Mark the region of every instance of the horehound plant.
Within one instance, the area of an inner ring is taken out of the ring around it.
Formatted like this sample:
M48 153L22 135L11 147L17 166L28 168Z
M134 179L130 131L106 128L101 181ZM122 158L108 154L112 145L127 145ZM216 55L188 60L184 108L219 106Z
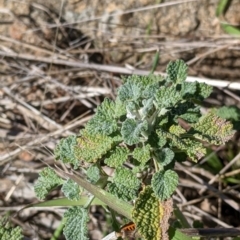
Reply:
M130 238L136 237L147 240L155 240L175 239L169 236L169 219L173 209L172 196L178 184L178 176L174 169L174 163L189 160L196 162L206 155L206 146L210 144L218 145L223 144L233 136L232 124L222 119L216 115L216 110L212 110L202 117L199 104L210 95L213 88L203 83L193 82L186 82L187 72L187 65L180 59L167 65L167 75L163 77L153 75L145 76L130 76L123 79L123 84L118 90L118 94L115 101L106 98L97 109L95 114L78 135L62 139L55 149L55 158L66 165L68 172L58 169L46 168L41 172L38 180L35 185L35 190L38 197L42 200L53 189L62 184L62 191L66 197L81 206L70 207L64 215L65 223L64 232L66 239L71 240L77 239L82 240L88 239L87 234L88 211L91 204L98 204L111 209L133 222L135 231L130 232L128 228L121 229L105 239ZM86 195L86 191L91 194ZM186 235L184 239L189 239Z

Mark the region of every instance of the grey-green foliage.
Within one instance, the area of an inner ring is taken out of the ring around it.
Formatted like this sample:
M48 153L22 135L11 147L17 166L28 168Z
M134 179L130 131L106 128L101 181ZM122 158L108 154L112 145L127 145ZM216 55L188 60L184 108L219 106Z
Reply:
M87 173L86 171L87 178L91 183L96 184L100 178L101 176L100 170L98 166L94 165L90 166L87 170Z
M170 62L167 67L167 80L171 82L178 83L182 83L186 80L187 74L187 66L184 62L183 60L178 60L174 62Z
M88 240L88 231L87 224L89 220L88 214L88 210L84 208L76 206L70 208L65 212L64 217L66 219L65 224L64 230L64 234L66 238L66 240Z
M203 116L200 111L200 106L203 100L211 94L212 88L204 83L192 82L187 82L187 66L181 59L168 64L166 77L150 75L146 76L130 76L124 79L124 83L118 90L116 100L105 99L101 105L97 107L96 113L80 132L78 136L72 136L60 141L55 150L56 159L76 168L81 168L82 172L91 183L98 185L119 198L130 203L138 197L142 184L150 185L156 196L161 200L169 198L177 187L178 176L172 169L176 161L183 161L188 158L196 162L206 155L206 144L223 144L233 136L232 124L222 119L213 111ZM53 188L63 183L52 171L41 173L35 188L38 196L42 198ZM81 239L86 239L84 233L84 228L80 230L86 222L75 230L75 217L79 222L85 211L73 208L71 216L66 224L69 239L73 240L78 239L79 233L84 235ZM79 193L72 184L64 183L63 189L68 198L75 198ZM146 169L150 169L149 177L143 173ZM186 125L178 124L182 121L186 121ZM72 213L76 210L76 216ZM68 228L69 223L72 227Z
M60 140L60 141L56 147L54 152L56 160L60 160L64 163L68 163L73 164L74 168L77 169L79 165L79 161L76 156L75 154L75 150L74 150L77 144L77 136L75 135L73 135L66 138Z
M133 158L137 160L139 162L144 166L151 158L151 148L150 144L145 145L147 146L137 147L135 148L132 154L133 154Z
M169 198L175 190L177 186L178 182L178 176L175 171L170 170L166 170L168 171L162 171L156 172L153 176L151 185L152 185L153 190L157 197L161 200L165 200Z
M0 220L0 239L3 240L22 240L23 238L22 231L20 227L12 227L9 222L3 223L5 222L5 218L1 219Z
M236 106L224 106L216 110L216 113L218 116L227 120L231 120L232 124L233 122L233 127L235 130L239 130L240 128L240 109Z
M127 159L128 158L129 150L128 148L122 147L117 146L110 151L108 153L105 157L104 163L105 163L110 167L115 167L115 168L122 165Z
M79 185L71 179L68 179L68 180L64 182L61 189L64 194L68 199L73 200L79 200L80 198L81 189Z
M39 199L43 200L50 191L60 185L63 184L64 180L57 175L53 169L49 168L45 168L39 173L39 177L34 186L34 189L36 194Z
M117 196L121 199L126 200L124 201L129 201L135 198L136 198L138 191L140 187L140 183L141 183L134 173L128 169L120 168L121 167L117 168L112 182L107 185L107 188L109 192Z

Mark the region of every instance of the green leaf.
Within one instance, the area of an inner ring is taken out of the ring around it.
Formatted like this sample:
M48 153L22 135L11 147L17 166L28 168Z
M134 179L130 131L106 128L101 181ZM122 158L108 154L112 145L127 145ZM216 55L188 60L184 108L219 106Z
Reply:
M156 195L160 200L164 200L170 198L170 197L176 189L178 184L178 176L175 171L170 170L166 170L168 171L162 171L156 172L153 176L151 183L153 190Z
M141 134L142 134L148 130L148 125L147 121L139 122L134 121L136 120L131 119L127 119L123 122L121 132L123 139L126 144L131 145L138 143L142 140L140 138Z
M88 232L87 223L89 220L88 214L88 210L84 208L75 206L70 208L65 212L64 216L66 219L64 230L64 234L66 238L66 240L87 240L89 239L87 235Z
M11 227L9 223L10 222L5 223L5 218L1 219L0 220L0 239L3 240L22 240L23 238L22 231L20 227Z
M155 69L156 70L159 60L159 54L160 56L159 51L160 50L158 50L155 55L153 62L153 65L151 70L151 74L154 73Z
M181 127L182 126L176 125L171 125L169 129L169 132L172 134L174 134L179 137L183 134L186 133L186 130Z
M54 207L62 207L79 206L84 206L89 203L89 197L85 196L80 196L82 197L78 200L69 200L67 197L50 200L47 200L45 201L32 204L30 204L25 207L21 209L21 211L25 209L25 208L36 207L47 207L45 208ZM107 205L100 200L96 198L95 198L91 201L91 205L94 205L105 206Z
M100 174L100 170L98 166L94 165L90 166L87 170L87 174L86 172L88 180L92 183L95 184L97 183L101 176Z
M200 139L209 143L218 145L223 144L229 140L231 139L235 132L232 128L233 128L232 124L229 122L225 120L220 118L212 111L205 115L199 119L198 123L192 125L192 130L188 132L192 134L198 139Z
M185 120L189 123L196 123L201 116L200 109L200 107L197 107L193 108L189 108L186 112L186 113L179 115L179 117Z
M108 192L109 192L114 195L123 200L128 201L135 199L137 195L138 191L140 187L141 182L140 181L133 172L127 169L118 167L120 168L117 168L113 179L113 182L108 184L107 186Z
M221 24L222 27L225 32L231 35L238 36L239 38L240 34L240 29L231 25L232 24Z
M39 177L34 186L34 189L37 196L40 200L43 200L50 191L60 185L64 183L64 182L55 172L55 171L48 167L46 168L45 168L39 173Z
M240 109L238 107L234 106L224 106L222 107L217 109L216 113L218 116L227 120L231 120L238 121L240 120Z
M77 147L75 149L75 153L78 159L83 160L87 162L97 162L101 157L107 153L107 151L111 149L113 144L114 144L114 138L104 135L100 134L92 135L88 133L86 129L82 131L81 132L81 136L77 139L78 143Z
M168 64L166 72L167 72L168 76L167 78L169 82L170 81L176 83L181 83L185 81L187 76L187 71L188 67L187 66L183 60L177 60L173 62L171 62Z
M229 3L229 0L219 0L216 10L216 16L218 17L225 14L225 12Z
M145 76L139 76L134 75L130 76L126 79L124 79L125 81L124 85L121 86L118 91L118 95L119 99L123 102L127 102L131 101L137 103L141 102L140 101L140 100L147 99L153 96L161 84L163 84L163 78L160 76L153 75Z
M216 114L221 118L223 118L232 122L234 131L235 130L240 130L240 109L238 107L234 106L225 106L216 110Z
M161 148L165 146L167 142L167 137L162 131L158 131L158 129L156 132L152 132L150 136L149 137L148 143L150 144L152 148Z
M139 111L140 116L143 117L140 119L145 119L150 116L152 115L155 110L153 103L153 98L149 98L151 99L144 99L142 102L143 106Z
M128 203L118 198L104 190L94 185L93 185L84 179L72 174L71 174L61 171L61 174L66 177L70 178L76 182L82 187L89 192L99 199L111 208L120 214L131 220L131 218L132 206Z
M160 129L158 129L157 132L160 138L167 138L168 144L169 142L170 147L176 147L180 150L184 152L195 162L202 158L206 154L206 150L202 143L197 141L193 139L188 139L190 138L183 139L174 134L172 134L169 132L164 131Z
M202 101L203 100L209 96L210 96L211 92L212 94L212 89L213 87L204 83L197 83L197 91L195 95L194 94L194 99Z
M129 152L129 149L125 147L121 147L117 146L117 147L113 149L108 152L104 161L104 163L108 165L110 167L116 167L120 166L127 160Z
M96 113L91 120L90 119L86 126L86 130L92 135L97 134L109 135L117 130L118 126L117 125L117 120L120 116L124 114L124 110L122 104L121 106L119 100L117 104L109 99L105 98L101 105L99 106L98 107Z
M130 80L125 83L125 84L120 87L118 91L118 95L119 99L123 102L127 101L131 101L135 102L138 101L142 94L142 87L139 81L134 80L141 77L136 76L132 76L131 81Z
M177 91L175 85L168 87L161 87L159 91L156 93L155 98L156 101L154 103L157 109L168 108L174 107L183 100L181 95L180 91ZM161 115L160 113L159 115Z
M174 158L175 155L173 151L169 148L164 148L155 152L156 158L159 164L162 168L170 163L171 163Z
M133 152L132 154L133 158L137 160L137 161L141 163L142 167L143 166L149 161L151 157L150 153L151 147L148 143L147 145L146 145L142 147L136 147Z
M78 184L71 179L68 179L68 180L64 182L61 189L64 194L67 198L71 200L75 200L75 201L80 199L81 190Z
M64 163L68 163L73 164L75 170L76 169L77 169L79 165L79 161L76 157L75 154L74 149L77 144L77 139L76 135L73 135L66 138L60 140L54 151L54 153L56 160L60 160Z
M171 199L165 202L160 202L153 192L150 186L146 186L143 190L139 195L138 199L136 199L132 215L133 220L136 225L137 230L144 239L148 240L152 240L167 239L168 221L171 215L172 209L173 211L172 205L172 201Z
M195 82L183 82L181 86L181 94L184 99L188 99L193 97L197 90L197 84L199 83Z

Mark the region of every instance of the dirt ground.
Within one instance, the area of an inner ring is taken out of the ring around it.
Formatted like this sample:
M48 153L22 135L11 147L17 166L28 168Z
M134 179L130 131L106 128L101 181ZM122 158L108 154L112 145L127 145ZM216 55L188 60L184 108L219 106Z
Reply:
M54 0L50 1L40 0L0 0L0 163L0 212L1 216L9 212L14 213L27 204L37 201L33 188L39 172L46 164L54 165L53 150L59 139L78 132L90 118L105 96L115 98L116 88L121 85L121 75L134 73L147 75L151 70L155 54L158 50L160 58L155 72L164 72L168 61L181 58L189 64L189 75L203 79L216 80L208 82L215 86L213 94L204 104L203 110L213 106L232 105L240 107L240 87L226 88L220 87L223 81L240 83L240 39L225 33L220 24L226 22L240 26L240 0L232 0L224 17L216 18L217 0L179 1L132 0L128 1L90 0ZM218 181L212 184L216 190L215 195L209 188L201 195L199 190L203 184L199 179L207 183L215 175L212 169L201 168L207 158L198 164L186 163L184 172L180 165L176 167L181 178L179 188L174 199L191 223L196 220L202 221L205 227L240 227L240 215L239 211L240 193L239 181L231 185ZM64 210L57 208L23 210L18 216L12 218L12 222L22 227L25 235L30 239L50 239L54 231L60 223ZM90 239L98 240L109 231L109 217L102 208L92 207L91 212L91 221L89 225ZM239 132L228 145L213 149L223 166L228 164L239 153ZM224 190L229 201L225 201L219 196ZM60 193L56 189L49 198L57 197ZM240 176L239 170L234 177L239 180ZM236 162L238 171L240 165L239 160Z

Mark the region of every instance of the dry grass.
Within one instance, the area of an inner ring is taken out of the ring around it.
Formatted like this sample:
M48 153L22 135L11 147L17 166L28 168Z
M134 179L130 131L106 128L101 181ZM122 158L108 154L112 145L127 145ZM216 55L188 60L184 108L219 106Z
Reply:
M216 34L211 34L212 25L208 25L201 14L202 8L211 13L216 4L207 4L205 0L199 7L199 20L201 24L183 33L173 34L159 31L152 21L151 15L160 9L169 9L169 15L175 12L166 6L154 5L150 0L146 6L153 6L150 14L142 2L138 4L133 0L131 10L124 9L120 12L110 12L106 21L102 18L104 9L99 5L95 16L71 23L65 8L69 8L74 15L73 7L82 5L69 0L67 5L62 5L64 1L58 1L50 6L42 6L41 1L7 2L2 1L1 11L3 20L0 31L0 134L1 138L0 145L0 212L2 216L9 211L13 213L36 200L33 189L33 184L39 172L46 164L55 165L53 153L54 148L59 139L78 132L91 117L95 109L105 97L115 98L116 89L121 83L121 75L136 74L145 75L150 72L155 51L160 51L160 61L155 73L164 72L167 61L182 57L189 65L190 75L197 76L199 81L208 79L210 84L216 86L213 95L205 104L205 109L210 106L234 105L240 106L239 96L240 40L223 34L215 22ZM201 166L212 156L208 156L198 164L186 163L182 165L178 164L176 168L181 178L179 189L173 198L190 222L198 220L204 223L205 227L240 227L240 184L227 184L222 181L222 177L231 176L239 180L239 153L238 133L229 145L213 149L225 167L216 175ZM11 220L23 228L24 234L31 239L49 239L61 220L63 210L51 208L52 209L34 209L26 210ZM91 239L100 239L106 220L102 209L92 208L90 229ZM135 23L140 13L150 19L144 28L143 22ZM191 8L187 4L200 4L193 1L186 3L179 1L184 8ZM124 21L122 22L108 22L110 18ZM56 191L49 197L57 197L60 193ZM92 5L86 3L85 10ZM229 86L223 89L221 83ZM170 22L168 28L175 27ZM120 28L119 32L114 30ZM146 28L150 28L148 33Z

